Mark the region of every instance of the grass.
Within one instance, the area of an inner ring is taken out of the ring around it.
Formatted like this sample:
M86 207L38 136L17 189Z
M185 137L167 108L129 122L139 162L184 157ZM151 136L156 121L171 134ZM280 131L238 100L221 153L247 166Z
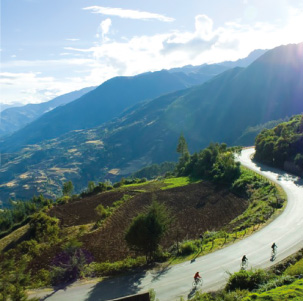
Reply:
M26 234L29 229L29 224L25 224L27 225L21 227L4 237L5 238L0 239L0 252L7 246L14 243L15 242L19 240L22 236Z
M186 261L193 261L198 257L206 255L215 251L223 248L231 244L252 234L259 229L256 225L251 227L235 233L218 232L215 238L206 242L203 242L202 249L201 248L201 243L199 244L198 240L194 241L188 241L183 243L188 243L192 242L198 246L194 252L190 254L186 255L176 255L171 257L170 264L177 264L182 263Z
M285 209L286 203L286 195L282 188L274 183L268 180L262 176L244 167L241 167L242 173L239 182L246 183L250 201L249 207L240 215L232 221L230 223L230 227L232 227L232 231L236 231L239 229L241 230L256 225L261 224L264 226L270 222L281 213ZM282 200L284 202L278 205L278 200Z
M122 190L127 189L131 187L137 188L140 188L135 191L141 192L145 192L152 191L159 189L164 190L188 185L192 183L197 183L201 181L200 179L196 179L188 177L171 177L173 178L169 178L162 180L153 180L142 183L136 183L124 185L119 188L117 188Z
M296 264L290 266L285 270L284 274L293 276L302 275L303 275L303 259L299 260Z
M163 181L166 186L161 188L161 190L171 189L172 188L184 186L188 185L192 183L197 183L201 181L202 180L195 179L188 177L176 177L174 178L170 178L166 179Z
M256 301L271 300L269 301L295 300L300 301L298 300L303 300L303 279L299 279L291 284L282 286L262 293L252 293L243 299L243 301L256 300Z

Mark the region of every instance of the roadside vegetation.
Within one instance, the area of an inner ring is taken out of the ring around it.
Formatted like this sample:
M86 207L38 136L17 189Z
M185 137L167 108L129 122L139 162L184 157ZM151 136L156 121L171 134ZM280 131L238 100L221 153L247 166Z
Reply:
M297 115L292 117L288 120L290 121L281 123L272 129L262 131L256 138L256 150L254 158L258 161L276 167L284 169L300 176L303 175L303 115Z
M224 300L231 301L236 301L241 300L248 301L253 300L262 301L269 300L273 301L288 300L303 300L303 248L300 251L277 264L271 268L266 270L259 269L246 271L245 269L230 275L226 285L224 289L216 292L204 293L197 291L191 300L196 301L220 301Z
M27 201L10 201L10 205L8 208L0 209L0 238L7 236L8 234L29 222L30 216L34 213L44 209L50 208L53 202L52 200L45 198L41 195L37 197L35 195L31 200Z
M47 200L41 196L24 203L20 202L12 203L12 207L0 213L1 223L4 238L0 242L0 275L11 275L0 279L0 291L4 300L26 300L25 289L46 286L66 285L78 279L89 277L102 277L114 275L136 268L149 268L157 262L177 263L186 260L193 260L197 257L223 247L257 230L283 208L285 198L279 189L267 180L251 171L241 167L235 160L235 153L239 152L240 148L229 148L224 144L213 144L198 153L190 154L184 137L181 134L177 148L180 158L173 171L155 180L148 181L144 178L122 179L113 185L109 182L101 183L89 182L86 190L78 195L73 195L73 185L71 181L65 182L62 188L62 196L55 201ZM19 229L9 235L15 229Z

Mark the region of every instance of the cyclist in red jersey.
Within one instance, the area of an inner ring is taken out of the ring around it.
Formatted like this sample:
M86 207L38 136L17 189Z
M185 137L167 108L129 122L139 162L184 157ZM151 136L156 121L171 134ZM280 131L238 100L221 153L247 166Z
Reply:
M197 284L199 278L201 278L201 275L200 277L199 272L196 272L194 276L194 279Z

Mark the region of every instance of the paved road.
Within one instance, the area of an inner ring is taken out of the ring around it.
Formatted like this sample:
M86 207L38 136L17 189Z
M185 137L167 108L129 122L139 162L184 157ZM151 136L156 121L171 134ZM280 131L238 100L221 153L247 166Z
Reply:
M266 227L247 238L232 245L208 255L199 258L192 262L188 262L170 267L161 271L149 271L145 273L130 275L123 277L115 278L95 284L88 284L70 288L65 291L60 290L44 300L68 301L66 300L80 301L85 300L89 301L102 300L107 300L122 296L146 291L151 288L155 289L157 298L161 301L179 300L180 296L191 297L195 292L191 287L194 273L199 270L204 280L203 290L206 291L218 289L223 286L228 277L227 272L234 272L239 270L241 258L245 253L249 260L249 267L267 267L275 263L270 261L271 251L270 247L273 242L276 242L278 249L277 261L281 260L303 247L303 181L284 172L261 165L256 166L250 159L250 155L255 151L252 149L245 149L242 153L239 159L242 164L252 169L274 181L280 184L287 194L288 200L287 207L281 215Z

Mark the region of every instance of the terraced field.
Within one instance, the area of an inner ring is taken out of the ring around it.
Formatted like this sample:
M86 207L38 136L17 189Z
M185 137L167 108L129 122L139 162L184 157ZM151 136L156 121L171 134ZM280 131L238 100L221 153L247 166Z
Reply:
M168 247L178 240L179 241L198 238L200 234L208 230L218 230L242 213L248 206L248 201L231 193L226 189L222 188L218 188L212 184L204 182L200 182L164 190L159 189L155 191L155 187L151 184L137 186L133 186L115 191L111 191L90 197L53 208L50 212L51 215L59 218L63 227L70 227L79 225L88 224L96 222L99 218L95 211L96 207L101 203L104 207L110 206L116 201L122 199L123 195L130 195L130 199L126 201L109 217L101 228L84 235L81 239L88 250L93 253L96 261L114 261L123 259L132 254L128 249L124 239L124 234L132 219L146 208L154 199L166 205L174 219L167 234L163 239L162 244L163 247Z

